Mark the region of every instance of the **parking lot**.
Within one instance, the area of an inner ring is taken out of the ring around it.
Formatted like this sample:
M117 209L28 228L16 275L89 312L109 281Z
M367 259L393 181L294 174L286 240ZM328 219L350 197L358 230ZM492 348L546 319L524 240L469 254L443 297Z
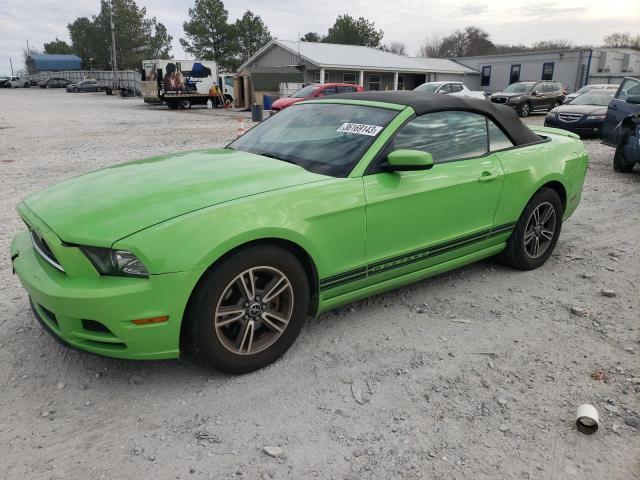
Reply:
M11 269L8 244L23 225L14 209L22 197L67 178L110 165L157 154L223 146L235 137L240 117L249 128L248 114L202 109L178 111L144 105L141 99L36 89L0 90L0 211L2 260L0 270L0 477L22 479L102 478L277 479L400 479L592 479L627 480L640 476L640 168L626 175L612 171L613 149L595 140L585 140L591 158L581 205L565 225L554 254L543 268L527 272L515 271L488 260L359 302L309 320L292 349L277 363L245 376L226 376L186 361L128 362L98 357L60 347L33 319L25 293ZM584 435L575 428L576 406L590 402L598 409L602 424L596 435ZM279 446L283 453L272 458L262 448ZM535 114L526 123L543 124L544 115Z

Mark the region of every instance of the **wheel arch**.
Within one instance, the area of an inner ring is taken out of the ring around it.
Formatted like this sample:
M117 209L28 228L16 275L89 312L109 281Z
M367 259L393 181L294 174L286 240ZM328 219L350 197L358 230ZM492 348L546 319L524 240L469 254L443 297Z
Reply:
M293 254L300 262L306 273L309 281L310 293L310 314L314 316L317 312L319 303L319 277L316 263L310 253L302 246L298 243L289 239L274 236L268 237L256 238L239 244L227 250L216 258L201 274L195 284L189 296L180 330L180 342L181 346L184 339L186 322L184 321L195 294L207 275L218 265L227 258L243 250L262 245L276 245Z
M562 202L563 210L566 210L567 204L567 191L564 185L558 180L549 180L542 184L533 194L531 198L539 191L543 188L548 188L555 191L559 196Z

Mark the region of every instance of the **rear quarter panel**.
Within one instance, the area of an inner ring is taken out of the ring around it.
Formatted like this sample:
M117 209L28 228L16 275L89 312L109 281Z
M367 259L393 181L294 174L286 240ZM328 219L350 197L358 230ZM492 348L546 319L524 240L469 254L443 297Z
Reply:
M534 131L549 138L547 142L504 151L498 153L505 175L504 189L496 215L495 225L517 220L531 198L541 187L550 182L559 182L566 191L565 219L571 215L579 203L587 168L588 160L585 147L576 135L557 129L535 126Z

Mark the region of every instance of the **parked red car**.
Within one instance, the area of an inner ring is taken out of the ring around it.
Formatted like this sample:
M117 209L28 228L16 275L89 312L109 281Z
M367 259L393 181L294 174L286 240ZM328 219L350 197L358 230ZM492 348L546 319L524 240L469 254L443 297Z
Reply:
M339 93L344 93L363 92L363 86L344 83L326 83L324 84L311 84L304 87L289 97L284 97L277 100L272 104L271 113L273 114L295 103L305 100L338 94Z

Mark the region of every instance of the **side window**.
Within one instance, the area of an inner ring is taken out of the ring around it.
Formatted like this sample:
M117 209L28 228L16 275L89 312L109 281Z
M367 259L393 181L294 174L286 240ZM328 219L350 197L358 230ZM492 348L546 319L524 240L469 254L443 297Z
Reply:
M355 84L357 80L356 79L356 73L346 72L348 73L343 73L343 83L350 83Z
M615 98L624 101L626 100L628 96L633 95L640 95L640 84L637 80L631 79L625 79L621 85L618 93Z
M338 93L337 88L335 87L329 87L322 89L318 94L318 96L328 96L333 95Z
M462 91L463 89L461 84L450 84L451 86L451 92L454 93Z
M487 122L489 138L489 150L494 151L512 147L513 143L499 127L491 120L487 117Z
M483 115L459 111L445 111L425 114L414 119L402 128L394 139L392 149L409 149L420 150L431 154L435 163L441 163L484 155L488 151L487 138L487 123Z
M337 89L337 93L351 93L356 91L356 89L355 87L343 86L338 86Z
M481 76L481 81L480 86L489 86L490 84L491 72L491 66L484 66L482 67Z
M451 85L452 84L444 84L438 89L438 93L444 93L448 94L452 92Z

